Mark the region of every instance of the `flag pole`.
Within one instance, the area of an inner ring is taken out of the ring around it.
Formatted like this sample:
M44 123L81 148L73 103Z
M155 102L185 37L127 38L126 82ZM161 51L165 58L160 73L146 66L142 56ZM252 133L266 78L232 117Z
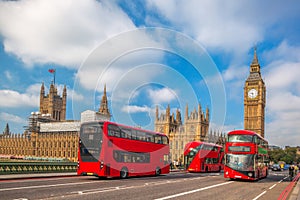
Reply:
M56 69L54 69L54 84L55 86L55 81Z
M53 83L55 86L55 81L56 69L53 68L48 70L52 75L53 73Z

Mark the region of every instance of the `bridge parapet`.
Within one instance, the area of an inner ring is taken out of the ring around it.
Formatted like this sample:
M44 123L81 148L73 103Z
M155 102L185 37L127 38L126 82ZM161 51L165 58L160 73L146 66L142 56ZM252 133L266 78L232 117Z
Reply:
M35 173L44 173L63 172L75 172L77 168L77 163L73 162L0 162L0 175L3 174L14 174Z

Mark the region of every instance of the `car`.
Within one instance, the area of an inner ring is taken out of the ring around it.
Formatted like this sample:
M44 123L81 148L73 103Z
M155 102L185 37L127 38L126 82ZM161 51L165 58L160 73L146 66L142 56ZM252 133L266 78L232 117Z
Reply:
M274 171L281 171L280 165L278 164L273 164L271 168L273 172Z

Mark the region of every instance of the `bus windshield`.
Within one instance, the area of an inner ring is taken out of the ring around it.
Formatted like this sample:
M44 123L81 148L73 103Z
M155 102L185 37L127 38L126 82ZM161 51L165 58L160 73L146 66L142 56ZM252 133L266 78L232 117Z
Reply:
M103 124L101 123L96 123L92 125L91 124L83 125L82 126L80 132L80 155L83 162L98 162L101 151L102 146L103 128Z
M227 166L235 170L246 171L253 171L254 159L254 155L250 154L243 155L239 154L240 155L231 154L227 154L226 157L226 166Z
M229 135L228 138L228 142L252 142L253 140L253 136L251 135Z
M189 151L190 149L189 153L185 156L186 161L185 161L187 166L191 165L190 164L193 160L196 155L199 151L202 146L203 145L200 145L195 148L190 148Z

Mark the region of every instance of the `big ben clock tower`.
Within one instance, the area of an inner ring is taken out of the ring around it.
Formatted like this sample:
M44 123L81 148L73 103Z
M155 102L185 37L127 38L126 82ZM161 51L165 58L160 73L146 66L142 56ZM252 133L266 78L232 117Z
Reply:
M254 50L254 55L253 60L250 66L250 74L245 82L244 91L244 129L253 131L259 134L264 137L265 114L266 93L266 89L265 84L261 76L260 67L258 61L256 51L256 47Z

